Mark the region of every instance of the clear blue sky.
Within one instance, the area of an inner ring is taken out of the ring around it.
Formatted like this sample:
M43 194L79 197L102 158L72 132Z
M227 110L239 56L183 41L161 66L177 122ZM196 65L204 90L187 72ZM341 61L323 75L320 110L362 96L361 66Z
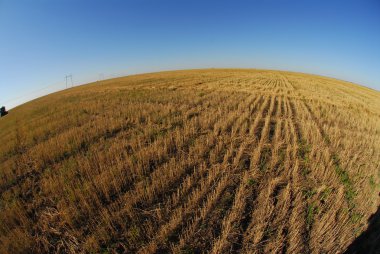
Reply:
M174 69L217 67L245 67L290 70L325 75L354 82L380 90L380 0L339 1L329 0L293 0L230 1L132 0L119 1L113 0L0 0L0 103L10 107L65 86L64 76L72 73L75 84L97 80L102 73L104 78L135 73Z

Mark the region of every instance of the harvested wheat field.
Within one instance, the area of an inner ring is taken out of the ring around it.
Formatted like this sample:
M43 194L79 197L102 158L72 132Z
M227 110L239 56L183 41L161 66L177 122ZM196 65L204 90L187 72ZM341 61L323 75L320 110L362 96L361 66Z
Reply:
M85 85L46 96L13 109L6 117L0 119L1 136L0 141L0 253L342 253L368 226L368 218L378 210L380 175L380 92L350 83L324 77L288 72L258 70L211 69L205 70L176 71L130 76Z

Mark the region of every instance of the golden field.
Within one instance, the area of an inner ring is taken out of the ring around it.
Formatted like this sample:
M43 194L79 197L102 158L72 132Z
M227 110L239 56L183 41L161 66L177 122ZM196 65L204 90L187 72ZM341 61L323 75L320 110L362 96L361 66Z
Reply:
M209 69L153 73L106 80L58 92L21 105L0 120L0 253L341 253L366 229L370 215L376 212L379 204L380 164L380 92L354 84L324 77L288 72L242 69Z

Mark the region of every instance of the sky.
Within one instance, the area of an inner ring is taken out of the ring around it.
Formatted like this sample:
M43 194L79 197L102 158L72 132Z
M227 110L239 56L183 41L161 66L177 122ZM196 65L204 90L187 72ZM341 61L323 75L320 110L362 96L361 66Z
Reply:
M0 0L0 104L10 108L42 95L65 88L65 76L71 74L75 85L112 77L165 70L204 68L253 68L285 70L323 75L349 81L380 90L380 0L339 1L335 0L259 0L255 1L223 0L214 1L182 0L24 0Z

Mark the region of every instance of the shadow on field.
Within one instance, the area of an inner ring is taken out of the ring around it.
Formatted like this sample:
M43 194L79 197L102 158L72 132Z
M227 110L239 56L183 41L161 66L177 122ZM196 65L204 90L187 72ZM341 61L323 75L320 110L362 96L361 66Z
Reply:
M348 254L353 254L370 253L368 254L375 253L380 253L380 207L379 205L377 212L371 215L368 221L369 225L366 231L365 231L357 238L352 242L348 248L345 253Z

